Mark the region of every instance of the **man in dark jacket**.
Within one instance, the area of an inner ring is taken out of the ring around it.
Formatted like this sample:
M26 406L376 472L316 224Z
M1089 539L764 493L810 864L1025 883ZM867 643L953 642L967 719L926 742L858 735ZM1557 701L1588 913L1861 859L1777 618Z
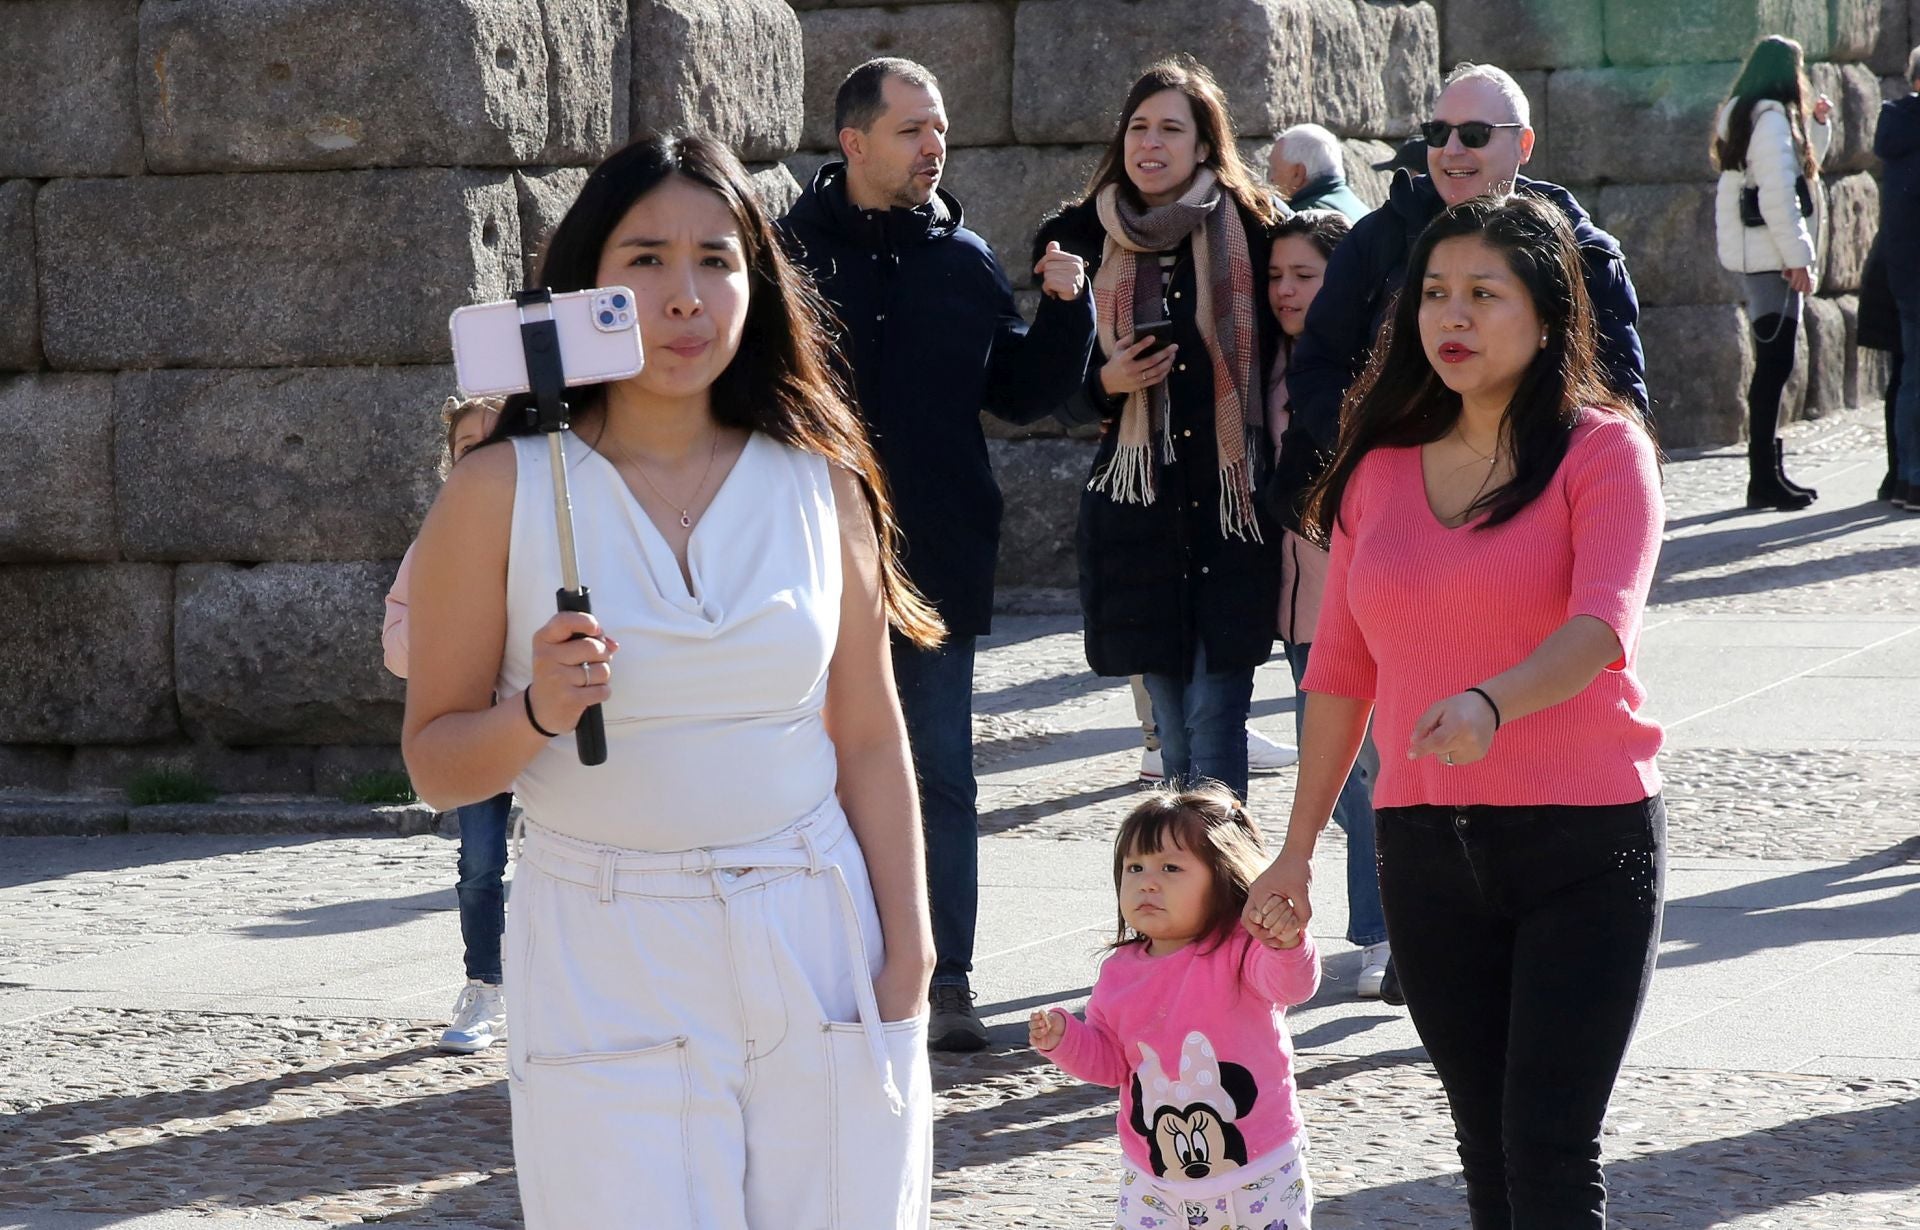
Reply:
M1920 47L1915 47L1908 60L1907 77L1912 93L1883 103L1875 134L1874 152L1883 162L1881 194L1882 215L1877 243L1898 316L1902 366L1893 419L1894 437L1901 469L1890 495L1895 506L1920 513L1920 230Z
M1428 126L1428 175L1396 172L1387 203L1358 222L1334 252L1290 362L1287 379L1292 414L1279 459L1279 490L1296 515L1300 496L1336 445L1341 399L1365 365L1378 330L1404 278L1407 258L1425 226L1444 209L1483 194L1516 191L1549 199L1566 214L1581 250L1587 288L1595 310L1601 361L1616 391L1648 408L1643 352L1637 332L1638 300L1617 240L1596 226L1572 195L1557 185L1518 176L1518 169L1530 157L1534 140L1525 95L1509 75L1491 65L1462 65L1450 75Z
M1356 222L1371 210L1352 189L1345 178L1342 148L1333 133L1318 124L1295 124L1277 135L1269 157L1269 180L1294 211L1333 210Z
M976 786L971 761L971 700L975 639L989 630L1002 503L978 417L982 408L1016 424L1043 419L1080 388L1096 328L1082 260L1055 249L1035 265L1044 293L1031 329L1018 313L1008 279L983 239L964 227L960 203L940 188L947 122L936 80L913 61L881 58L853 70L836 98L836 124L845 161L826 165L780 225L789 248L839 315L836 343L889 482L910 578L936 606L950 631L944 647L929 651L894 641L893 668L921 789L935 950L931 1047L975 1051L988 1041L969 991L978 899Z

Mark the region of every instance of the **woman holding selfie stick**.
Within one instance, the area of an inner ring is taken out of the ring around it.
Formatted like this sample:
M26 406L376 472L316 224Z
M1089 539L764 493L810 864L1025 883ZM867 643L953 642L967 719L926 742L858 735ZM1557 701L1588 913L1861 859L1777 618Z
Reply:
M517 1168L528 1227L924 1225L929 1214L931 1100L924 1018L932 951L914 784L889 664L888 625L922 644L939 640L939 622L898 570L886 494L862 427L824 365L817 301L786 261L744 171L721 145L696 136L639 140L595 169L551 240L540 280L554 292L623 284L634 291L646 366L632 379L572 391L575 432L565 439L582 577L593 587L595 613L552 612L560 571L546 447L512 403L493 439L453 473L421 532L413 577L414 649L403 747L421 797L444 808L515 788L529 819L506 935L508 1062ZM607 763L584 767L567 732L593 704L605 706Z
M1269 234L1279 209L1240 161L1222 92L1204 67L1184 56L1152 66L1130 89L1114 135L1083 199L1043 226L1036 247L1053 241L1090 262L1099 344L1080 410L1106 428L1081 505L1077 540L1088 663L1101 676L1143 675L1160 737L1163 773L1169 784L1215 779L1245 798L1248 781L1247 719L1255 670L1272 652L1278 606L1279 554L1271 527L1261 527L1252 495L1267 465L1264 401L1276 330L1265 308Z

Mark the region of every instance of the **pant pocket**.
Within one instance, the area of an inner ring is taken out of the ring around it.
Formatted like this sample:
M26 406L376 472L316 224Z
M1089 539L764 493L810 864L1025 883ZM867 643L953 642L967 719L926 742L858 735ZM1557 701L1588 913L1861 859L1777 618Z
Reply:
M691 1169L687 1124L692 1090L685 1037L640 1050L563 1055L527 1055L522 1076L511 1079L513 1143L526 1226L531 1230L695 1225L688 1182Z
M924 1227L929 1220L932 1167L932 1093L927 1047L928 1017L881 1025L886 1052L903 1106L897 1114L889 1103L864 1027L858 1023L828 1022L823 1029L829 1106L830 1224L836 1230L867 1230L874 1227Z

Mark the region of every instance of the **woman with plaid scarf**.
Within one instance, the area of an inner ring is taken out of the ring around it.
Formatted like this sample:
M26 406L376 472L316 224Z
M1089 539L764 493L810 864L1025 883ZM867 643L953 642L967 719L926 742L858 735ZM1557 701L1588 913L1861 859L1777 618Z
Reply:
M1093 277L1099 347L1080 398L1062 416L1102 422L1104 433L1082 501L1078 533L1079 574L1089 664L1101 676L1144 675L1170 784L1215 779L1245 798L1248 772L1245 729L1255 669L1268 658L1275 635L1280 565L1276 530L1259 516L1252 496L1269 461L1263 401L1277 336L1265 303L1270 230L1284 210L1239 160L1224 97L1207 69L1186 56L1154 64L1130 89L1115 134L1083 198L1043 225L1035 250L1053 242L1086 260Z

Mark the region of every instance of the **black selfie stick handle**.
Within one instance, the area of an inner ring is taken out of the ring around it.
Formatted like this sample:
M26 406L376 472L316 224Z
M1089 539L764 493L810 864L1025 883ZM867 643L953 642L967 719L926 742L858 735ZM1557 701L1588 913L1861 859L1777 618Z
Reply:
M562 440L569 427L569 410L564 397L565 379L557 327L550 314L543 320L525 320L525 308L538 304L551 305L551 293L543 288L532 288L514 296L522 309L521 334L531 393L534 398L533 426L548 438L562 584L557 593L557 610L591 613L589 591L578 579L572 509ZM608 756L602 707L598 703L585 710L575 728L578 757L583 766L604 764Z
M587 767L606 763L608 754L602 706L596 703L584 711L575 729L577 751L580 762ZM557 607L559 611L591 612L590 593L585 586L576 591L562 588L557 591Z

